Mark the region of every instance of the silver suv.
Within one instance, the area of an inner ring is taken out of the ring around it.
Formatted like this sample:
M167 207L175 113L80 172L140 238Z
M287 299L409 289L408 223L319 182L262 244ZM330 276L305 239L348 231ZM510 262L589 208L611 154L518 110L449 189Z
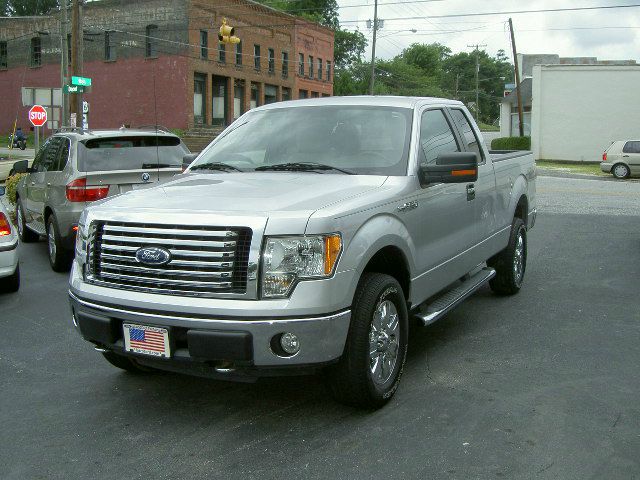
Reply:
M15 163L14 173L28 173L17 186L16 216L19 235L23 242L37 241L40 236L47 236L50 263L54 271L67 271L70 266L79 216L87 204L167 179L181 172L183 157L189 152L178 136L163 130L126 129L94 131L69 129L59 131L49 138L38 151L31 167L24 161Z

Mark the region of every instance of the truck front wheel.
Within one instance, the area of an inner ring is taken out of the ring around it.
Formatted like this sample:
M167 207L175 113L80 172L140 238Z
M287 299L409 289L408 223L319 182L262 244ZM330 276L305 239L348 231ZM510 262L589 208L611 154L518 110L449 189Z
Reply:
M527 250L527 243L526 228L522 219L516 217L513 221L510 234L509 242L506 248L487 261L487 265L496 270L496 275L490 282L490 287L495 293L503 295L512 295L519 292L523 281L526 268Z
M354 298L350 328L344 353L339 363L328 371L329 386L335 398L342 403L365 408L379 408L388 402L397 389L406 359L408 330L408 316L405 298L401 287L395 278L385 274L366 272L361 278Z

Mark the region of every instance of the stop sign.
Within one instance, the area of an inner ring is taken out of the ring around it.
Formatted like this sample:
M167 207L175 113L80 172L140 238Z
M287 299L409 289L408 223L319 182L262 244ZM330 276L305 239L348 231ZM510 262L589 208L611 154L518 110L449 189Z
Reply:
M28 115L29 121L36 127L42 127L46 123L47 119L47 113L44 107L40 105L34 105L29 111Z

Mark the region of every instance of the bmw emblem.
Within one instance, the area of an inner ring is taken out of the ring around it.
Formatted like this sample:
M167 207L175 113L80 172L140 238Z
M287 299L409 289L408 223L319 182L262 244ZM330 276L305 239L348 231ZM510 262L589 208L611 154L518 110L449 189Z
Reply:
M150 174L146 172L144 172L141 177L143 182L149 182L150 180Z
M161 247L142 247L135 252L135 257L138 262L146 265L157 266L162 266L168 264L171 260L171 254L169 250Z

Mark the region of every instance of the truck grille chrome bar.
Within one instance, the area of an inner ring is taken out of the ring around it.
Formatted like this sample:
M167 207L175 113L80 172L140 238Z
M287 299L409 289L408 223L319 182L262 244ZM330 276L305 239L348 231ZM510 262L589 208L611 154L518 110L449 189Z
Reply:
M153 293L188 296L211 297L221 293L230 294L246 294L249 253L252 233L248 227L206 227L113 222L94 222L89 231L86 278L88 282L109 287ZM161 247L171 252L171 259L166 265L146 265L136 260L136 252L142 247Z

